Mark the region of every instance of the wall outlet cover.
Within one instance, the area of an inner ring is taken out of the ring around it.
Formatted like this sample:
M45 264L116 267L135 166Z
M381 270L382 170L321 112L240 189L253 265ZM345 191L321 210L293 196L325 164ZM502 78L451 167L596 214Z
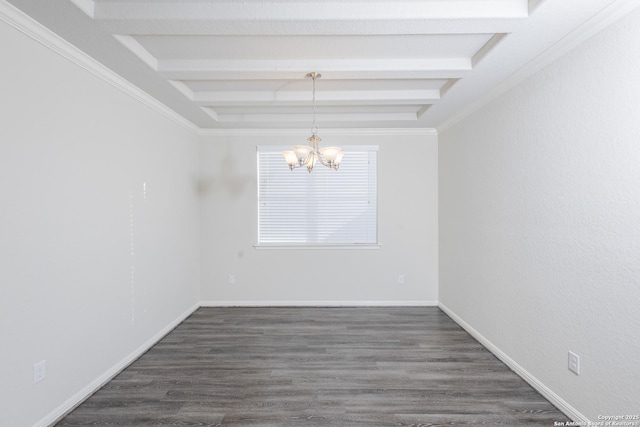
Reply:
M44 380L44 379L46 375L46 360L41 360L43 361L38 362L33 365L33 382L34 384Z
M568 369L573 372L577 375L579 375L580 371L580 356L570 351L568 353Z

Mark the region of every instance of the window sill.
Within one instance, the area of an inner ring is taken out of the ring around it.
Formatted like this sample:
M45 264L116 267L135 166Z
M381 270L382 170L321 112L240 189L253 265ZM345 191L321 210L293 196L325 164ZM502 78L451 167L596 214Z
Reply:
M376 250L381 249L381 244L337 244L333 245L329 244L318 245L298 244L300 245L292 244L261 244L253 246L257 250Z

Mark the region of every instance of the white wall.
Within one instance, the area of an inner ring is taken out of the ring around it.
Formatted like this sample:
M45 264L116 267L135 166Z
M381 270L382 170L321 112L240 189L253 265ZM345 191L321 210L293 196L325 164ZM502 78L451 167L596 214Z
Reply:
M439 136L440 301L454 313L580 413L596 422L599 415L638 414L640 398L640 143L640 78L640 10L599 34ZM567 353L570 349L581 356L581 371L579 377L567 370Z
M202 197L202 299L213 304L229 302L242 304L317 303L388 303L420 304L437 302L437 135L349 135L323 132L321 127L319 133L325 145L379 145L378 160L378 213L380 250L256 250L257 228L256 145L292 145L304 142L308 135L301 133L211 136L202 143L203 179L201 185ZM228 285L228 274L236 275L236 285ZM405 274L406 284L398 285L398 274ZM308 173L301 169L291 173Z
M25 426L44 420L158 333L193 307L199 299L199 209L197 192L198 154L197 136L0 20L0 120L0 339L0 425ZM33 363L45 359L47 368L45 381L33 385Z

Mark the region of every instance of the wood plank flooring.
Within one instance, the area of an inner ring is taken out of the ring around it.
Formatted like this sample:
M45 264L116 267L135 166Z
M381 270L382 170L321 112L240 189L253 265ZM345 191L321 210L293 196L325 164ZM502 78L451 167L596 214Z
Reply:
M552 426L555 421L568 421L565 416L436 307L410 307L306 308L201 308L142 356L57 424L61 426L123 425L264 426L427 426L460 425Z

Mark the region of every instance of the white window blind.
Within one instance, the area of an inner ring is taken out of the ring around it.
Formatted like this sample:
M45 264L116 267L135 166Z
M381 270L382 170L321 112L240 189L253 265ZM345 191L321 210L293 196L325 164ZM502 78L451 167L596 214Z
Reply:
M258 162L258 245L325 245L338 245L377 244L377 146L363 146L341 147L346 153L338 171L317 164L309 174L305 167L291 171L280 152L291 147L258 146L257 150Z

